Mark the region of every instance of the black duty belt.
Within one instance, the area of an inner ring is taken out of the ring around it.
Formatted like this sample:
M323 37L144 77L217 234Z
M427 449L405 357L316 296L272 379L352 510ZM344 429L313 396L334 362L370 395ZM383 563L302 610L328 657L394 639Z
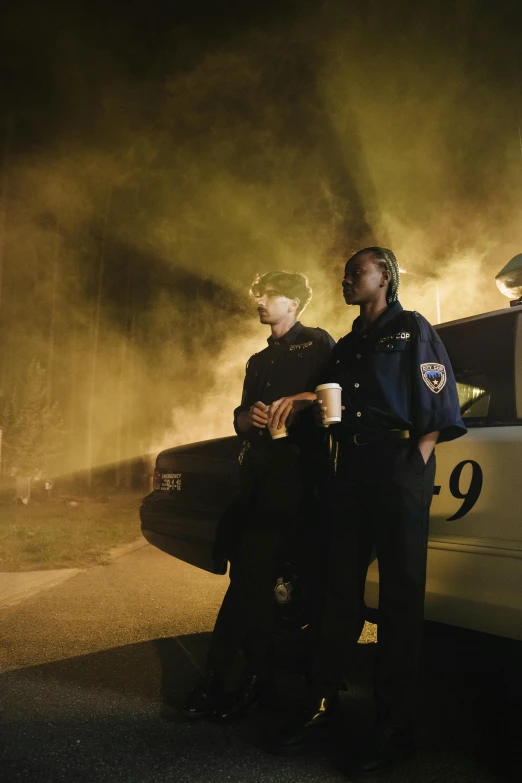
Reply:
M407 430L383 430L364 433L347 434L343 440L343 445L349 445L353 444L359 446L385 441L410 438L410 432Z

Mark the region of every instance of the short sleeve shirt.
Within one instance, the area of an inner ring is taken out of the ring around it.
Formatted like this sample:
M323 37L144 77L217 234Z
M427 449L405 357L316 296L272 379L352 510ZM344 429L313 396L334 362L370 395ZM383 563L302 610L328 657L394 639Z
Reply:
M345 408L341 425L336 428L341 441L344 435L395 429L408 430L416 438L434 431L440 431L439 442L455 439L467 432L461 417L454 374L445 347L437 333L425 318L418 313L404 310L399 302L395 302L366 328L359 317L355 320L351 332L340 340L335 347L329 366L322 378L323 382L337 382L343 387L342 397Z

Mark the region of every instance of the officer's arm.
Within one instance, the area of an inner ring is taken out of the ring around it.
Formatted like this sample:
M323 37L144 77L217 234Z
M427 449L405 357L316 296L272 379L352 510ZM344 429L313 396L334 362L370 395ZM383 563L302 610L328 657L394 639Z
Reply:
M440 433L439 431L435 431L422 436L418 439L418 447L420 452L426 464L435 446L439 437Z
M261 429L266 427L268 420L268 406L261 401L256 401L248 410L244 410L239 412L235 420L235 427L237 434L245 434L253 427Z
M444 345L433 327L421 316L417 314L412 332L412 413L413 433L419 440L419 447L425 459L431 453L434 443L452 440L465 434L466 430L460 414L460 408L456 384L451 364Z
M234 411L234 417L233 422L236 433L240 436L244 434L247 430L245 428L245 415L248 411L250 406L253 401L249 399L250 395L249 386L249 368L250 360L248 360L245 369L245 375L242 393L241 403Z
M279 427L278 425L285 426L290 415L297 413L310 406L317 398L316 392L303 392L294 395L281 398L273 402L268 409L268 418L272 419L272 426Z
M260 429L265 428L268 420L267 412L268 408L262 401L255 401L252 395L253 391L251 388L249 368L250 359L246 366L241 404L234 411L234 428L237 434L241 436L245 434L253 427Z

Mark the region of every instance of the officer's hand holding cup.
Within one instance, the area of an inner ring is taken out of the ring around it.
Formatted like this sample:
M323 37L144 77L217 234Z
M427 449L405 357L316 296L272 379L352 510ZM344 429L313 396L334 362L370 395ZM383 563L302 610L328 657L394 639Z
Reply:
M305 408L310 406L315 398L315 394L310 392L304 392L295 395L281 398L273 402L268 409L268 428L273 439L284 437L288 434L287 427L291 422L295 414Z
M319 426L327 427L332 423L337 423L341 422L342 413L343 407L341 401L342 387L336 383L325 383L316 387L315 392L317 396L316 403L314 407L316 422Z
M249 426L253 426L261 429L266 427L268 423L268 406L261 401L257 401L249 408L247 421Z

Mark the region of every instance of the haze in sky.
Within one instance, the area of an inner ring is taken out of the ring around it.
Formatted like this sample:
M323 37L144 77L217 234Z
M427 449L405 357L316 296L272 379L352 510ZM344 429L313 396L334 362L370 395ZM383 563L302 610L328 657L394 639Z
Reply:
M130 4L125 15L93 5L47 4L11 8L5 25L3 55L12 78L4 85L0 109L1 179L0 300L2 406L22 405L20 394L38 363L42 398L57 417L53 429L60 434L50 471L66 473L179 443L231 433L232 409L238 404L245 361L253 351L261 349L267 336L247 298L254 274L280 268L306 272L315 291L303 322L328 329L337 338L348 331L355 313L344 305L339 286L345 259L367 243L392 246L404 270L400 301L436 321L435 283L439 285L442 321L504 306L493 277L522 247L521 51L518 39L521 15L517 3L404 3L398 8L371 0L364 2L279 3L218 17L175 7L143 19L141 4Z

